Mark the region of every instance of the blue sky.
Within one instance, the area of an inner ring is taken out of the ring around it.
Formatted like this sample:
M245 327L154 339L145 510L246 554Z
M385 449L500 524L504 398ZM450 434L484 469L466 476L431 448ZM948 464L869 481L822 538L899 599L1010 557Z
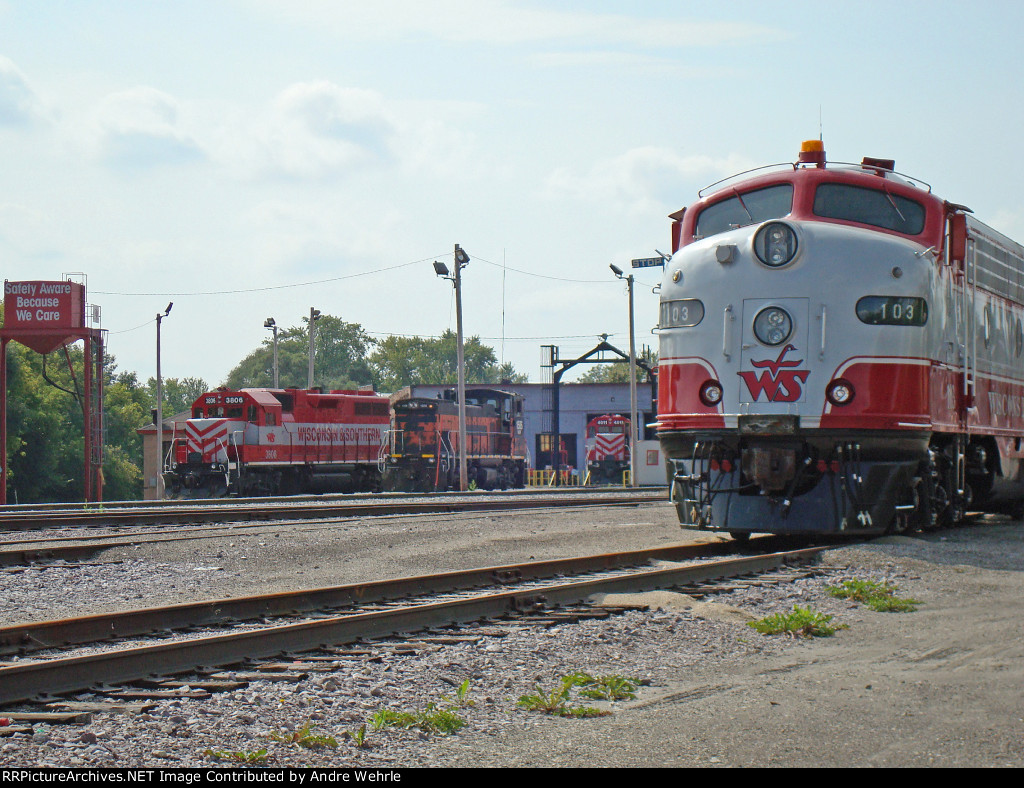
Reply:
M557 344L565 357L587 351L602 333L628 348L625 287L607 269L669 246L669 212L689 203L706 184L747 167L794 160L801 140L818 136L820 116L831 160L884 157L1010 236L1024 241L1024 200L1021 196L1022 64L1016 37L1024 22L1024 4L929 2L585 2L262 0L100 1L0 0L0 270L6 280L47 279L84 271L120 368L154 375L155 315L172 299L175 311L163 324L163 374L220 382L234 364L264 339L267 315L287 327L313 307L361 324L370 332L433 335L455 325L451 286L436 279L430 264L461 244L474 259L465 272L465 325L536 381L542 344ZM637 272L637 344L655 344L657 268Z

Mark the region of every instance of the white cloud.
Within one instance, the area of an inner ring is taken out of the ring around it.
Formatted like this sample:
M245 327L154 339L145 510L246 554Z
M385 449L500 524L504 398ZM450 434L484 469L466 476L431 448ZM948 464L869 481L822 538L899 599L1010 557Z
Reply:
M179 164L204 158L205 154L193 135L182 129L180 101L153 88L143 86L109 95L101 102L96 113L98 151L101 158L113 166L142 167L167 164Z
M299 83L289 86L275 100L258 141L267 170L299 178L318 178L329 177L376 160L385 161L391 158L391 143L395 133L394 123L385 108L383 98L374 91L342 87L325 81L310 83Z
M223 133L219 155L247 172L307 180L326 180L347 176L372 167L395 167L417 172L449 171L462 166L465 153L473 147L473 136L441 118L462 118L477 111L472 105L457 103L404 102L392 100L375 91L321 81L293 84L281 92L262 115L245 120L237 119L233 131Z
M44 105L24 75L9 58L0 56L0 125L16 126L27 125L46 118L48 113Z
M554 200L565 198L609 204L636 215L645 215L678 201L680 194L696 180L699 186L716 179L748 169L753 165L739 156L734 155L718 159L707 156L681 156L671 149L655 147L638 147L630 150L619 156L595 163L586 174L574 174L567 168L558 168L547 179L543 192L544 197Z
M374 91L356 88L342 87L326 81L312 83L301 83L290 86L277 98L277 105L282 115L292 118L305 125L312 134L327 138L343 139L368 148L376 147L382 138L392 131L393 123L385 109L382 97Z

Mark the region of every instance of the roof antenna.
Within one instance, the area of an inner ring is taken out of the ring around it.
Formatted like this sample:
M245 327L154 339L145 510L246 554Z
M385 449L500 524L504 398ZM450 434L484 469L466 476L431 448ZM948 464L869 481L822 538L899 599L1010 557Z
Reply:
M819 141L823 141L823 133L822 112L822 107L819 103Z

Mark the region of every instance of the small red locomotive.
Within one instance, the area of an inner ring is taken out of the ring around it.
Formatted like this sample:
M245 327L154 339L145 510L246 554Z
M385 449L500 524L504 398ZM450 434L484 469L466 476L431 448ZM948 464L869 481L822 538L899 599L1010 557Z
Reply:
M629 419L618 414L606 414L594 418L587 424L585 444L588 470L591 484L609 484L622 482L622 473L630 469Z
M237 391L221 389L200 396L193 404L191 418L176 428L172 446L163 466L169 496L207 497L225 495L284 495L308 492L378 491L381 486L380 451L389 423L389 400L371 391L331 391L292 389L244 389Z
M394 415L384 466L384 489L396 491L441 491L459 488L459 446L458 407L454 391L446 391L441 399L411 398L398 401L393 405ZM525 482L527 458L523 430L523 398L516 394L491 388L474 388L466 390L467 464L470 485L480 489L522 488Z

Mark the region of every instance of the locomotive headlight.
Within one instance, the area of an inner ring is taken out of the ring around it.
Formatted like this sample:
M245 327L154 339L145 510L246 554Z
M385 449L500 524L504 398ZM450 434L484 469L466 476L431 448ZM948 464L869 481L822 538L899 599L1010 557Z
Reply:
M762 227L756 234L754 238L754 251L760 261L771 267L780 267L790 262L796 254L798 247L796 233L789 225L779 222L770 222Z
M699 392L699 397L702 403L708 407L713 407L719 404L722 400L723 392L720 382L715 380L707 380L701 386Z
M840 378L831 382L826 389L826 396L829 402L835 406L843 406L849 404L855 398L855 391L853 385L847 380Z
M759 312L754 320L753 328L756 338L765 345L776 346L786 341L792 333L793 329L792 319L786 311L778 307L767 307Z

